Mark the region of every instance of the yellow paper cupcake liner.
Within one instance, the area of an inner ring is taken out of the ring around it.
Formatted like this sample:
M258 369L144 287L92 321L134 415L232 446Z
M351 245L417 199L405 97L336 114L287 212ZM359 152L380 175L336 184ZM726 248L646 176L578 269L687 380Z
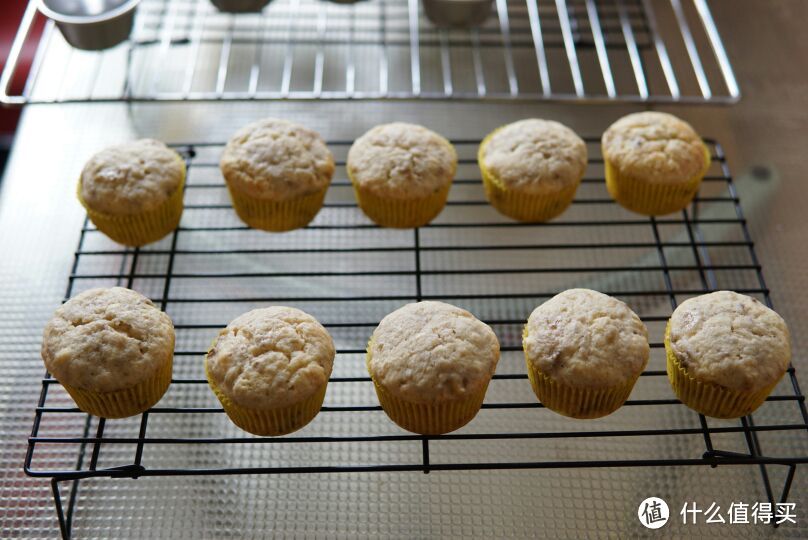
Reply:
M485 147L490 140L500 129L497 129L487 136L480 145L477 158L483 182L486 197L490 204L501 213L516 220L526 222L539 222L548 221L562 214L571 205L580 182L555 193L539 194L522 193L509 189L485 167L483 156Z
M580 419L591 419L598 418L611 414L622 406L629 397L638 377L632 379L620 385L599 389L578 388L550 379L526 359L528 377L534 392L541 403L547 408L565 416Z
M403 200L380 197L368 190L359 187L354 183L354 192L359 206L370 219L382 227L401 228L413 228L425 225L440 214L446 203L451 183L430 195L422 198Z
M369 190L361 188L351 175L349 167L347 172L353 186L355 196L359 207L370 219L380 226L385 227L406 229L420 227L427 224L440 214L446 204L454 175L456 171L456 167L451 172L449 180L445 186L425 197L410 199L394 199L386 197L380 197ZM442 144L456 157L456 151L454 147L448 140L442 139Z
M548 221L562 214L572 203L577 189L577 184L554 194L534 194L520 193L508 189L494 177L489 174L487 170L483 170L481 165L482 176L486 197L490 204L501 213L516 220L526 222L539 222Z
M676 356L670 344L670 321L666 328L664 342L666 353L666 365L668 377L676 395L683 403L692 409L706 416L724 419L738 418L750 414L763 404L779 382L780 378L772 384L754 393L745 393L729 389L713 383L700 381L689 375Z
M593 419L608 415L620 408L628 398L640 374L622 384L604 388L592 389L575 387L549 378L533 364L524 350L528 377L535 395L545 407L565 416L580 419ZM523 340L527 335L527 326L523 332Z
M703 178L709 168L711 161L709 149L704 145L705 164L702 170L695 176L684 183L670 185L649 182L643 178L637 178L622 174L609 160L604 157L605 174L607 190L613 199L625 208L638 213L651 216L668 214L684 209L690 203L697 193Z
M130 215L115 215L96 211L89 207L81 196L82 184L80 179L77 189L78 199L87 212L90 219L98 229L114 241L124 245L136 247L157 241L173 231L179 224L183 210L183 191L185 176L183 161L183 178L176 190L167 200L154 209Z
M480 409L484 400L488 385L488 382L478 391L463 398L454 400L430 404L410 402L393 395L375 381L371 373L371 377L380 405L391 420L404 429L421 435L438 435L457 430L472 420ZM370 374L370 366L372 341L368 343L366 358L366 366Z
M319 389L306 399L290 406L267 409L256 409L244 407L235 403L216 386L209 375L206 359L205 364L206 377L210 387L222 405L226 414L234 424L243 430L258 436L276 436L288 434L298 430L305 426L315 418L321 409L327 389L327 382Z
M328 186L318 191L290 199L281 201L258 199L242 193L228 185L228 189L234 209L241 220L252 228L275 232L284 232L304 227L313 220L322 207Z
M480 409L486 393L488 382L480 390L462 399L448 401L431 404L409 402L391 394L374 380L373 382L380 404L390 419L404 429L414 433L425 435L438 435L457 430L472 420Z
M157 403L165 393L171 383L173 362L173 355L164 364L155 375L131 388L110 392L99 392L82 389L62 383L62 385L76 403L81 410L92 415L111 419L129 417L139 414L147 410Z

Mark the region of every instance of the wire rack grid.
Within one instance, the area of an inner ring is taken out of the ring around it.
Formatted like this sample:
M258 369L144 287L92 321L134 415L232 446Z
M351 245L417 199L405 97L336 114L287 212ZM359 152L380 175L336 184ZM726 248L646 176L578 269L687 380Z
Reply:
M138 417L109 421L79 412L59 383L45 375L24 466L30 476L50 478L63 537L69 537L81 478L135 478L149 476L416 471L425 473L448 470L758 465L768 499L773 502L787 499L797 464L808 461L803 451L808 415L793 367L756 415L733 421L710 420L687 409L674 396L666 378L662 337L669 314L685 298L721 288L733 289L772 303L720 144L709 142L714 162L693 205L678 215L645 219L623 210L609 198L604 188L602 159L592 158L572 207L557 220L542 224L522 224L500 217L484 199L475 158L478 140L455 141L461 162L446 210L432 223L418 230L394 230L375 227L357 210L343 166L350 142L331 141L339 166L323 210L309 227L280 235L248 229L234 216L217 164L222 144L177 145L189 167L182 224L170 237L144 248L127 249L110 242L85 220L65 297L95 286L125 285L145 293L173 317L177 333L174 378L161 403ZM502 345L502 357L480 414L457 433L421 437L401 431L381 411L364 367L364 344L381 317L405 303L425 299L444 300L467 308L493 327ZM317 317L334 336L338 352L324 407L310 426L285 437L254 437L233 427L207 386L201 362L211 338L237 314L267 304L296 305ZM595 288L627 301L649 327L653 357L626 405L606 419L576 422L548 411L532 396L521 351L521 328L533 307L561 290L577 286ZM785 483L779 493L773 490L767 466L786 466ZM597 155L597 139L588 138L590 155ZM67 482L69 493L66 509L60 484ZM779 437L791 438L793 444L779 444Z
M320 0L274 0L261 15L237 15L218 13L208 0L144 0L139 8L130 42L104 52L77 51L66 44L49 20L23 89L16 94L11 90L24 44L37 19L36 0L32 0L21 24L0 81L0 103L19 105L27 103L276 99L541 99L607 101L734 103L741 93L706 0L494 0L494 13L482 27L467 29L437 29L423 15L418 0L375 0L342 6Z

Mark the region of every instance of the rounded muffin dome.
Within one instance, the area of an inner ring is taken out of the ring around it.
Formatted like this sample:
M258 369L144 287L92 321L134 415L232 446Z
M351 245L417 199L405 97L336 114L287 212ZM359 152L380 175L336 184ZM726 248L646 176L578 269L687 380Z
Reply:
M153 376L172 359L175 336L171 319L147 298L133 290L119 287L92 289L76 295L58 308L45 326L41 352L46 368L59 382L81 389L102 392L112 392L132 387Z
M789 330L781 316L754 298L730 291L719 291L689 299L678 306L670 319L669 338L671 349L689 375L699 380L716 384L728 389L743 392L754 392L772 385L785 373L791 359L791 351Z
M498 340L490 327L465 310L442 302L429 301L408 304L386 316L373 333L368 348L368 369L375 382L394 395L413 403L432 403L459 398L475 393L487 385L496 368L500 353Z

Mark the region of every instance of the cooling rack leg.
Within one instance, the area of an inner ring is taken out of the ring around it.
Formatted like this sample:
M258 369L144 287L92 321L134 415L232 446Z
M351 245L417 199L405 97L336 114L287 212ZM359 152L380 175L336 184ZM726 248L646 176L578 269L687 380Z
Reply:
M796 464L791 464L788 471L782 492L781 491L780 503L786 503L796 471ZM779 524L773 519L773 527L778 529Z
M70 537L70 523L68 523L63 509L61 497L57 478L53 478L51 481L53 498L54 498L54 505L56 510L61 536L64 540L68 540Z

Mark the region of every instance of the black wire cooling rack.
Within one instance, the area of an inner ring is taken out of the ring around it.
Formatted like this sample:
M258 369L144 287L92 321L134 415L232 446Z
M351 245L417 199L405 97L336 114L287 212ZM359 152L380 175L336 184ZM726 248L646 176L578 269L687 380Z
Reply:
M803 451L808 414L793 368L756 414L733 422L708 419L684 407L672 393L665 374L662 335L670 312L685 298L716 289L732 289L772 303L721 146L708 140L714 162L696 201L680 214L657 218L639 217L615 205L605 192L602 160L592 157L573 206L557 220L543 224L517 224L497 214L484 200L475 158L478 140L457 140L460 166L446 210L431 224L416 230L379 229L356 208L343 165L350 141L331 141L339 168L323 209L309 228L276 235L246 228L233 214L217 165L222 144L175 145L188 165L183 221L172 235L145 248L128 249L114 244L84 221L65 298L91 287L121 285L144 292L173 317L177 333L173 381L161 403L136 418L107 421L79 412L57 381L45 375L24 466L27 475L50 478L62 535L69 538L81 478L104 477L118 479L151 476L414 471L421 472L493 469L757 465L769 502L786 501L797 465L808 461ZM398 429L381 411L364 367L364 345L379 319L405 302L436 298L466 307L494 328L502 345L503 356L479 416L463 429L443 436L417 436ZM299 306L317 317L334 336L338 351L325 405L316 419L302 430L286 437L253 437L231 425L203 379L202 358L217 330L243 311L275 303ZM543 408L530 391L521 354L521 327L535 305L574 285L594 288L627 301L649 327L653 357L626 405L608 418L588 422L563 418ZM786 466L783 489L775 493L767 466ZM599 155L596 138L587 139L590 156ZM67 482L67 505L59 484Z

